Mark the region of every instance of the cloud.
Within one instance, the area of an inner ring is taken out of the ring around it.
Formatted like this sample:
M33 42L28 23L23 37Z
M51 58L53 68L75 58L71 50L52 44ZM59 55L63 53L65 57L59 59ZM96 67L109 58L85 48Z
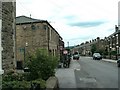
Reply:
M72 26L85 27L93 27L98 26L105 23L106 22L99 21L95 21L97 22L79 22L71 23L68 25Z
M115 25L117 25L118 23L118 18L119 18L119 24L120 24L120 17L119 17L118 16L118 0L75 0L57 0L57 3L56 0L16 0L17 3L16 8L17 6L16 15L18 16L23 15L30 16L31 13L32 17L33 18L47 20L51 22L50 24L54 27L63 38L66 47L68 40L70 43L70 45L74 45L79 44L88 40L94 39L99 36L99 37L104 38L105 36L109 36L111 34L115 31Z
M77 18L73 15L70 15L62 17L66 19L69 20Z

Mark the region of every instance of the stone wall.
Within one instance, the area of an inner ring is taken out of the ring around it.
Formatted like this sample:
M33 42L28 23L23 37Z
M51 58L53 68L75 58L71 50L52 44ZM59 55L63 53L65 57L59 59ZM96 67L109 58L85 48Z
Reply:
M26 57L25 55L32 53L34 53L35 50L39 48L46 48L46 50L48 46L47 43L46 30L42 29L42 26L44 26L40 23L35 23L33 24L26 24L16 25L16 39L17 37L16 41L17 57L17 61L24 61L25 56ZM36 28L32 29L32 25L36 26L34 27ZM27 47L26 45L27 43Z
M16 45L17 57L17 61L22 61L24 64L24 61L27 55L31 55L29 54L34 53L35 50L39 48L46 48L47 50L49 49L51 51L52 55L58 55L59 51L58 53L59 39L59 35L46 21L44 22L39 22L35 23L37 22L31 23L25 23L17 24L16 27ZM31 27L35 26L34 27L34 28ZM27 43L27 47L26 45Z
M15 53L14 44L15 46L14 32L15 34L14 30L15 32L15 12L16 14L15 10L16 6L15 8L15 2L2 2L2 45L3 49L2 54L3 70L5 70L5 72L10 69L16 68L15 67L15 56L14 58Z

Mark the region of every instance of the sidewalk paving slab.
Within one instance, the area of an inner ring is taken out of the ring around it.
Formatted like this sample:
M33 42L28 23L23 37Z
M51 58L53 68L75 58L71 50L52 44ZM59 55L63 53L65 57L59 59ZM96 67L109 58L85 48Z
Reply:
M77 88L76 83L74 71L76 69L80 69L80 67L79 63L75 60L71 60L71 63L69 68L59 68L56 70L56 74L55 74L58 79L59 84L59 88Z

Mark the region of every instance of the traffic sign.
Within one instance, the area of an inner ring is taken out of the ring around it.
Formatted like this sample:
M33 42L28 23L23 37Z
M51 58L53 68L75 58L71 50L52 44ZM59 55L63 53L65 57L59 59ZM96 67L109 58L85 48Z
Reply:
M65 50L64 49L63 54L68 54L68 52L69 51Z

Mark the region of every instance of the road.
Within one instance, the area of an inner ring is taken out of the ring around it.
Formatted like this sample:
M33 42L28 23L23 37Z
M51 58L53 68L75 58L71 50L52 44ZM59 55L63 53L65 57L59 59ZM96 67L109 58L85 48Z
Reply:
M76 61L77 60L73 60L77 62L81 65L80 66L79 68L74 70L75 77L76 81L76 84L77 88L118 88L118 66L117 68L116 63L104 62L106 61L99 60L101 61L97 60L92 60L92 58L88 57L81 57L80 60ZM112 90L116 90L118 89L114 89Z

